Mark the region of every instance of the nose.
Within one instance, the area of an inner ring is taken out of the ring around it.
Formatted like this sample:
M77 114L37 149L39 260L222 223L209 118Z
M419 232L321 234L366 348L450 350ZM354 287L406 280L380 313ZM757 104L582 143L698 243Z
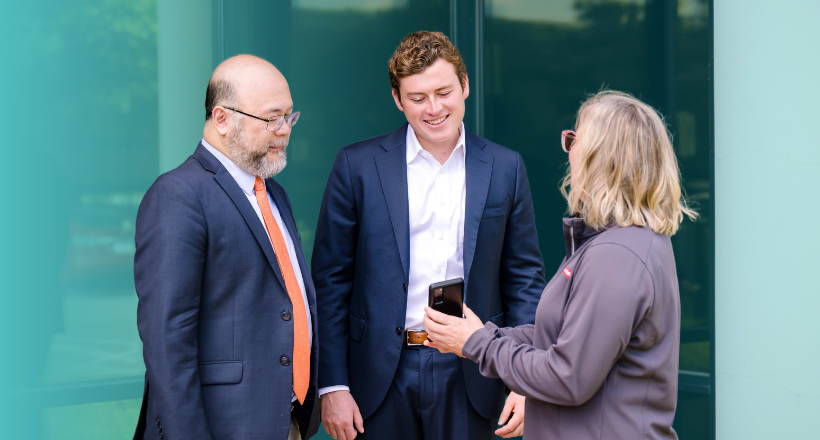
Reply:
M278 136L286 136L290 134L292 128L288 122L287 121L283 121L281 126L276 130L273 133Z
M427 102L429 102L429 106L427 110L429 114L433 115L437 115L441 110L442 106L437 97L433 97Z

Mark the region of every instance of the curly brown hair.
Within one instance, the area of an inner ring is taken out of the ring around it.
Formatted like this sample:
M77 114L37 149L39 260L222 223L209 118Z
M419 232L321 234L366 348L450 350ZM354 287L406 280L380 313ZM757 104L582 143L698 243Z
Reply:
M392 88L401 101L400 86L400 80L407 77L421 73L441 58L453 65L463 88L467 75L466 67L457 48L452 44L447 36L440 32L419 31L407 35L402 41L388 63L388 71Z

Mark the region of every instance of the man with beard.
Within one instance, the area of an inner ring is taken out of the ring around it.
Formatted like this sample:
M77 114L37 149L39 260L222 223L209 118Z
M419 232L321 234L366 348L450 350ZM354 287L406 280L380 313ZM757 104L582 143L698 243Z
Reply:
M298 121L286 80L273 65L257 57L242 55L225 60L213 73L206 92L206 120L203 137L193 154L179 167L159 177L146 194L140 206L136 224L135 285L139 297L138 328L144 347L146 374L142 406L134 439L298 439L312 436L318 430L315 293L286 191L272 178L286 166L285 154L292 126Z

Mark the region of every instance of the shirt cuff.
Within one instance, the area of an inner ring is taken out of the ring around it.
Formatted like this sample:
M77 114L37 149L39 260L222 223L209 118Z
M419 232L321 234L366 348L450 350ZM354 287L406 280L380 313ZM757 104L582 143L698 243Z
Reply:
M336 386L332 386L321 388L318 390L320 397L324 394L331 392L343 390L349 391L349 387L347 386L342 385L338 385Z
M476 362L482 351L492 340L496 338L498 331L498 327L491 322L486 322L485 327L474 332L467 340L462 348L462 355L466 358L474 362Z

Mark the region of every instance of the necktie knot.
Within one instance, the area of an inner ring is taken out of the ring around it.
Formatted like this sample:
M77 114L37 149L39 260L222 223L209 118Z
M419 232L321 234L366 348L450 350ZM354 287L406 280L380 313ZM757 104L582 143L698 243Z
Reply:
M256 177L254 185L254 190L257 191L263 191L265 190L265 186L263 181L260 177Z

